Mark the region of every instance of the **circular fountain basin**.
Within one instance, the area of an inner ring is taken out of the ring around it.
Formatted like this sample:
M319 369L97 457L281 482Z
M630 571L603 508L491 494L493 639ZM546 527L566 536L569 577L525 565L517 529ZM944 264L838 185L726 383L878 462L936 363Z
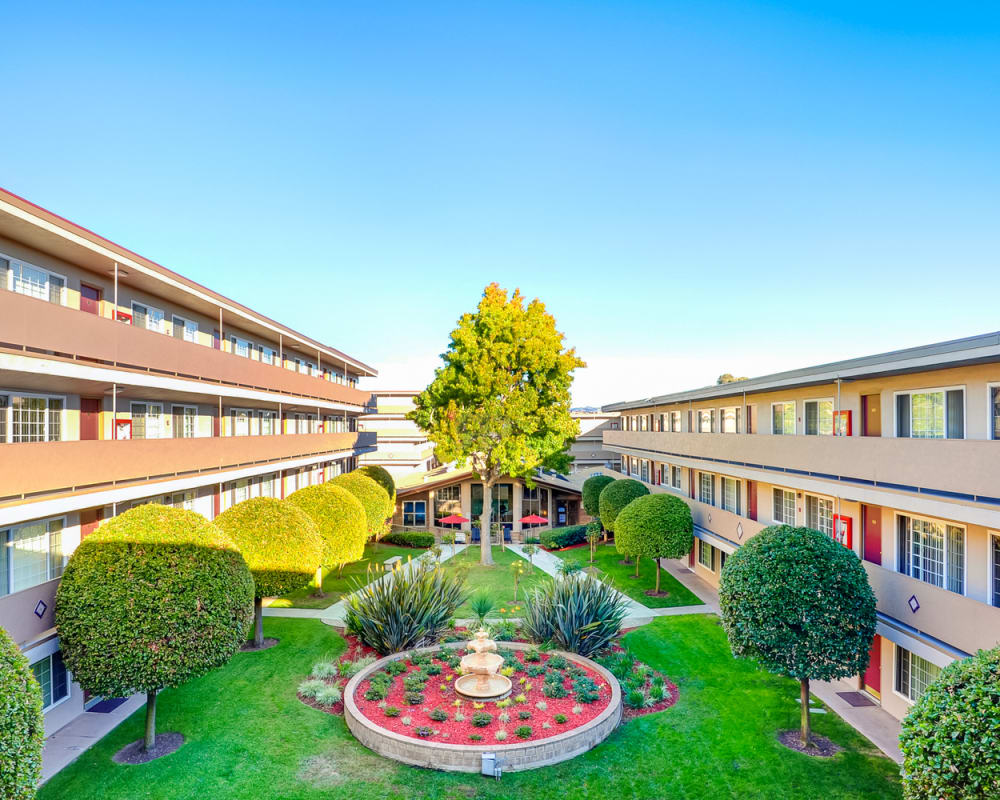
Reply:
M512 682L505 676L497 674L466 674L455 681L455 691L461 698L477 701L494 701L504 699L510 695L512 690Z

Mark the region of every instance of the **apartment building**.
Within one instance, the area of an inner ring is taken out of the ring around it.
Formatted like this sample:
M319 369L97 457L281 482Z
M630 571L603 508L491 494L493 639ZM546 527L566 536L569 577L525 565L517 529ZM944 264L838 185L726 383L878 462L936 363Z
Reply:
M620 413L612 411L600 411L588 409L571 409L571 417L577 421L580 427L580 433L570 445L570 455L574 458L570 468L570 473L604 467L618 470L621 466L620 457L618 453L605 449L603 439L604 430L618 430L620 425Z
M861 558L878 600L878 634L872 643L870 663L857 685L900 719L932 679L951 661L1000 644L1000 332L971 337L604 407L622 414L622 430L604 432L604 445L622 456L622 473L647 483L653 492L676 492L692 506L696 543L685 564L715 586L727 556L766 526L776 523L809 526L830 535Z
M357 430L369 396L357 388L358 378L377 374L369 365L287 327L12 194L0 191L0 622L27 655L44 693L47 733L53 732L98 699L86 696L64 668L53 623L54 596L60 576L74 547L103 521L139 503L154 501L194 509L210 519L233 504L252 496L282 496L355 467L358 458L374 448L375 435Z
M433 452L434 447L424 432L406 416L414 407L414 398L419 394L419 390L384 390L372 390L369 408L359 419L359 430L374 433L376 437L375 449L359 458L362 465L375 465L383 467L396 479L416 473L425 472L439 466Z

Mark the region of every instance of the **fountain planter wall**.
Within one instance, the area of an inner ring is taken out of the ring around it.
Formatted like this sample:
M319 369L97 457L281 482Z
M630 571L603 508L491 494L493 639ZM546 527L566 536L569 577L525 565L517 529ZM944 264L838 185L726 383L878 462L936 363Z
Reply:
M344 713L348 727L360 742L378 754L415 766L451 771L479 773L481 768L482 752L494 753L501 759L503 771L520 771L554 764L570 759L591 749L604 740L621 723L622 703L620 686L613 675L595 662L575 654L558 651L569 660L596 671L611 687L612 695L609 705L596 717L580 727L539 740L502 744L498 742L480 742L473 744L455 744L412 738L381 728L361 713L354 699L358 686L373 673L382 669L390 662L398 659L401 654L394 654L381 659L355 675L344 690ZM434 652L444 647L464 650L465 642L423 647L422 651ZM515 650L528 650L532 645L504 641L501 646Z

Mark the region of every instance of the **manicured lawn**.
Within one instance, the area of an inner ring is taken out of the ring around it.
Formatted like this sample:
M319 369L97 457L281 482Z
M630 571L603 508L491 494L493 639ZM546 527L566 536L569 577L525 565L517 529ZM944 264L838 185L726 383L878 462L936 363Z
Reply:
M519 616L517 612L512 611L512 606L522 604L526 591L530 592L534 587L552 579L539 568L530 566L528 561L509 550L494 546L492 550L494 566L484 567L479 564L480 546L474 543L455 556L443 562L444 569L466 571L466 585L471 597L483 593L493 598L496 606L494 617ZM517 603L514 602L514 586L511 563L523 562L529 569L519 580ZM466 603L456 611L456 617L465 619L473 615L471 610ZM442 545L446 554L449 550L447 545ZM507 609L506 613L499 613L501 608Z
M663 617L625 637L637 656L670 676L679 685L680 697L675 707L627 723L596 749L559 766L503 776L501 783L475 775L452 774L406 767L372 754L352 738L343 720L305 706L295 698L295 685L315 661L342 653L344 641L320 621L265 618L265 635L281 637L279 646L260 653L238 654L229 665L183 687L162 692L158 706L159 731L182 731L188 740L177 753L143 766L114 765L110 755L142 733L143 714L141 710L41 789L39 800L135 800L142 797L169 800L324 800L516 798L520 800L551 800L554 794L586 800L675 798L714 800L724 798L771 800L810 798L866 800L901 797L896 766L835 715L815 715L814 728L846 748L830 760L814 759L786 749L777 742L775 732L797 725L796 683L761 672L730 656L723 632L712 615Z
M648 608L660 608L703 604L698 598L665 570L661 569L661 591L670 592L667 597L649 597L644 591L655 589L655 574L652 559L644 559L640 565L640 578L634 578L635 566L618 564L623 557L615 550L614 544L598 545L594 564L606 578L610 580L617 589ZM590 566L589 559L589 547L585 547L556 553L566 561L577 561L586 567Z
M419 548L404 547L387 544L374 545L370 543L366 545L364 557L360 560L344 567L343 576L339 578L335 569L324 576L323 587L326 597L318 598L313 595L314 588L310 585L283 597L272 600L268 605L272 607L325 608L339 601L343 595L350 592L356 579L365 583L384 574L383 562L388 558L399 555L403 560L419 557L426 550Z

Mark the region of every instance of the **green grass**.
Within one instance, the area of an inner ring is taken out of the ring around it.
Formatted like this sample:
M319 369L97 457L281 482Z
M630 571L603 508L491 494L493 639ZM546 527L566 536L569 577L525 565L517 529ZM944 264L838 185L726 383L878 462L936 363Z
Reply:
M323 582L324 597L314 597L314 586L311 584L280 598L276 598L269 603L270 607L320 608L325 608L339 601L344 594L350 593L356 578L365 583L384 574L383 562L388 558L399 555L405 561L408 557L417 558L426 550L419 548L414 548L385 544L374 545L370 543L365 546L364 558L345 566L342 577L338 577L337 571L333 570L325 574ZM369 574L369 564L372 570Z
M295 686L317 660L332 657L343 651L343 639L320 621L265 618L265 635L281 637L279 646L260 653L237 654L229 665L178 689L163 691L158 702L159 731L182 731L187 741L176 753L142 766L114 765L110 758L120 747L142 736L142 709L41 788L38 800L200 800L348 800L485 799L551 800L554 792L581 800L680 798L687 800L799 800L807 797L828 800L869 800L901 797L896 766L834 714L814 715L814 728L846 749L830 760L815 759L786 749L776 741L776 730L797 726L797 683L756 670L751 663L733 660L716 617L701 614L660 618L625 637L634 654L678 683L681 697L673 708L626 723L594 750L558 766L505 775L500 783L477 776L410 768L372 754L353 739L342 719L304 706L295 698Z
M613 544L598 545L595 557L595 565L603 576L611 582L617 589L648 608L658 608L694 605L701 605L702 601L668 572L661 568L661 591L670 592L667 597L650 597L644 593L655 588L655 574L652 559L643 559L640 565L640 578L634 579L635 565L623 565L618 562L624 557L618 553ZM560 557L567 561L576 561L589 567L589 548L584 547L557 553Z
M502 551L499 545L492 547L494 566L484 567L479 564L480 554L480 544L472 544L455 556L443 562L444 568L451 571L461 570L466 572L466 585L471 597L483 593L493 598L496 608L495 617L520 616L519 612L512 611L512 605L522 605L526 592L530 592L534 587L551 580L538 566L531 567L527 561L506 548ZM511 563L522 562L530 568L519 580L517 603L514 602L514 586ZM472 611L467 602L456 611L456 618L467 618L472 616ZM444 553L449 552L449 546L442 545ZM503 614L499 613L501 607L508 610Z

